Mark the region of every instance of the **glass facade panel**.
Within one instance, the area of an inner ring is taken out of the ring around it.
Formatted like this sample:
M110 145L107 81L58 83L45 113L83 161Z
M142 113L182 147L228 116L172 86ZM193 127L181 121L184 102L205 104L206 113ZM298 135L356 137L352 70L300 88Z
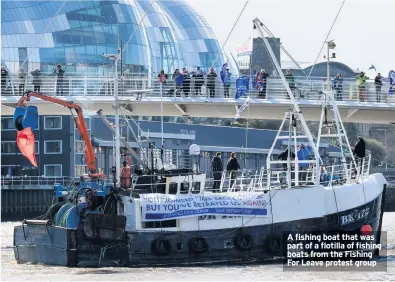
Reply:
M146 0L124 1L80 1L68 0L60 10L64 1L24 1L2 0L1 16L2 26L2 58L1 63L12 73L16 73L19 67L20 55L11 49L38 47L37 51L31 53L28 49L25 69L28 73L37 67L43 72L50 72L59 63L66 71L66 75L75 75L80 63L89 64L83 71L91 75L105 74L112 69L112 64L102 56L106 53L116 53L121 39L124 47L123 60L123 70L131 72L136 69L149 73L158 73L163 67L167 73L172 73L175 68L181 68L185 67L192 71L198 66L205 70L212 66L210 59L219 56L215 66L219 72L219 68L227 59L206 21L191 8L188 4L181 0L175 1L157 1L151 7L151 2ZM238 75L237 68L231 70L233 74ZM138 25L143 16L145 16L142 25Z

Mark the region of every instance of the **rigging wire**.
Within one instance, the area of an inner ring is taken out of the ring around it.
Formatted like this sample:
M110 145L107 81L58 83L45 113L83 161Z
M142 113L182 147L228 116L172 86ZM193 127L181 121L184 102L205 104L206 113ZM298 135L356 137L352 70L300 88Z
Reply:
M316 62L317 62L324 47L333 28L335 23L336 23L338 17L346 0L343 0L343 1L334 20L328 33L322 46L310 71L307 77L307 79L309 79L312 72L315 66Z
M276 37L274 35L264 23L260 23L262 24L262 28L272 37L274 42L278 45L279 45L281 50L290 58L303 73L307 78L307 74L304 71L303 69L299 64L285 48L279 41L280 40L276 40Z
M224 50L224 48L226 44L238 22L245 9L249 2L249 0L247 0L245 4L236 21L233 26L224 43L221 47L222 52L226 58L226 56ZM217 54L210 68L212 68L214 65L216 61L221 53L217 53Z
M128 47L128 45L131 39L133 38L137 31L140 27L144 19L150 10L153 5L156 1L157 0L153 0L150 5L145 12L143 16L140 20L137 26L134 30L133 32L125 44L125 48L123 49L121 53L123 54L123 53ZM105 79L98 89L95 95L98 95L101 89L106 82L106 80ZM114 63L112 67L109 71L110 74L113 69L114 69L115 65ZM122 71L121 69L121 73L122 75ZM118 79L118 78L119 77L115 78Z

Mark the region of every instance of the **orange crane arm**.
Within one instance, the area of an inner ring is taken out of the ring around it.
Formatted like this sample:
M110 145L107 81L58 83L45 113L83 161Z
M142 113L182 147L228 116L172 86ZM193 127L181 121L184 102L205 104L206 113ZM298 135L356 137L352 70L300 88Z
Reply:
M25 101L30 101L30 97L34 97L63 106L70 109L70 110L74 109L78 117L74 116L73 117L76 126L80 133L85 143L85 153L87 165L91 176L98 176L97 171L94 150L88 133L83 115L83 112L80 106L70 101L65 101L38 93L34 92L28 92L26 96L22 96L18 102L18 106L21 107Z

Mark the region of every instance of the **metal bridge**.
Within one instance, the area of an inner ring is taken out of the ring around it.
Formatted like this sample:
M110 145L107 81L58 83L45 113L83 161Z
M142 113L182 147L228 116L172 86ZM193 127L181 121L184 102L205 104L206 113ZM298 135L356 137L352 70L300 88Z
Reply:
M137 116L161 116L161 104L163 104L163 116L205 117L235 118L237 108L245 102L245 96L235 100L235 79L234 77L230 89L230 98L225 98L223 85L219 80L215 83L215 96L211 97L208 93L197 93L200 88L195 87L195 80L191 79L190 84L180 87L180 96L169 90L176 88L173 80L169 79L162 89L162 96L157 78L145 75L137 74L119 78L118 83L119 102L126 114ZM364 93L359 93L354 79L345 79L341 93L335 94L339 110L344 122L378 123L395 123L395 96L388 94L390 86L387 82L384 82L380 92L377 92L373 81L368 81ZM114 115L114 79L106 77L89 77L75 76L65 77L61 83L53 76L42 76L41 92L64 100L73 101L81 106L86 114L96 114L97 110L102 109L105 115ZM292 108L292 104L279 77L269 77L267 81L266 90L263 94L254 89L250 89L247 94L250 99L249 108L243 112L241 118L262 119L282 119L285 112ZM306 120L319 120L321 107L326 97L320 92L326 88L325 78L315 77L311 80L295 77L296 86L294 94ZM17 77L11 77L6 86L2 86L1 105L2 115L12 115L21 94L19 84L25 84L25 91L33 91L32 77L28 77L25 81L19 81ZM70 114L67 109L32 97L30 104L37 106L40 115L66 115Z

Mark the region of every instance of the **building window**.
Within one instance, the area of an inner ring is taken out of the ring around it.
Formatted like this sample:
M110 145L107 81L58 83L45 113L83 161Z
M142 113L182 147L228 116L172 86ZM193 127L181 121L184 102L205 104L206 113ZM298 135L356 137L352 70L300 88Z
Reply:
M84 174L87 174L88 172L87 166L85 165L75 165L75 176L78 177Z
M62 154L62 141L60 140L54 140L52 141L44 141L44 153L47 154Z
M3 131L12 130L16 130L15 127L13 120L13 118L11 117L4 117L6 118L1 118L1 130Z
M85 152L85 145L83 141L75 141L75 153L78 154L84 154Z
M15 141L2 141L1 144L1 153L5 155L20 154L22 154L17 146ZM39 154L39 141L35 141L35 154Z
M44 177L62 177L62 165L58 164L54 164L56 165L44 165Z
M47 130L51 130L62 129L62 117L60 116L48 116L44 117L44 129Z

